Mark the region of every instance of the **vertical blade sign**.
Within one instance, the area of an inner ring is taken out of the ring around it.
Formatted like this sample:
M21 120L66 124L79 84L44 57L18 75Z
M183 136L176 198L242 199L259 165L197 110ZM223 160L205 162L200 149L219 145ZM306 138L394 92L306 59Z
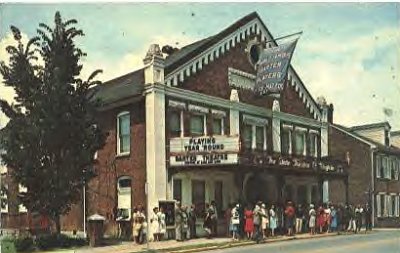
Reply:
M287 73L294 50L296 46L297 39L291 42L279 45L280 46L265 49L260 56L260 60L258 64L257 69L256 83L254 92L259 95L265 95L270 94L279 93L283 90L285 81L287 76Z

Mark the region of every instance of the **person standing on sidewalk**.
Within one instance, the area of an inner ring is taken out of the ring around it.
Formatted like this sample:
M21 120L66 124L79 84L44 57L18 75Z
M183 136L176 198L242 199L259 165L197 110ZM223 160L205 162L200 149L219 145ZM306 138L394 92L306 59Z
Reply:
M331 214L330 230L333 232L337 232L337 228L338 224L337 219L337 211L335 207L333 206L335 205L331 205L330 210L331 208L331 212L330 216Z
M154 207L153 210L153 212L150 217L150 235L152 235L152 239L151 237L150 240L159 241L160 228L159 223L159 216L157 215L159 211L158 208L159 207Z
M232 239L235 240L239 240L239 227L240 221L239 208L239 204L235 204L237 205L231 210L231 222L230 222L232 225Z
M253 236L254 227L253 218L253 212L251 209L250 205L248 205L244 212L245 223L245 227L244 229L248 240L250 240Z
M234 206L233 204L229 204L228 208L225 210L224 215L226 230L226 236L229 237L231 236L232 228L231 219L231 215L232 209Z
M284 210L286 224L287 234L289 236L293 236L294 219L295 215L295 210L291 201L288 201L285 211Z
M356 227L355 214L355 210L352 205L349 205L348 211L349 217L349 222L347 230L350 232L353 231L355 234L356 232Z
M358 205L355 210L355 218L356 224L355 233L360 232L362 225L362 219L363 211L364 211L362 207L360 206L362 205Z
M274 237L275 235L275 230L277 227L277 219L276 214L275 207L276 206L272 205L269 211L269 228L271 232L271 236Z
M206 212L204 220L203 227L207 234L207 238L210 239L212 238L212 218L213 211L209 204L207 203L205 204Z
M190 235L188 221L188 213L187 206L182 206L182 213L181 211L182 217L182 239L183 241L189 239L190 239Z
M368 229L370 231L372 231L372 210L369 204L367 203L364 210L365 218L365 224L366 228L365 232L367 233Z
M163 207L160 207L160 208L157 214L159 223L159 239L160 241L163 240L164 236L166 232L166 218Z
M216 204L217 203L213 200L211 203L210 207L212 210L211 221L212 219L212 234L214 237L217 236L218 219L218 212Z
M312 204L310 204L309 217L309 223L310 235L314 235L315 234L316 218L316 212L314 208L314 205Z
M254 238L253 238L258 244L262 238L262 219L265 217L263 216L267 217L262 213L261 206L261 201L258 201L255 206L255 207L253 211L253 215L254 233Z
M180 201L176 202L175 213L175 237L176 241L181 241L183 240L182 235L182 226L183 220L181 206Z
M264 203L261 206L261 211L263 215L262 217L262 221L261 225L263 238L264 239L266 238L268 231L268 225L269 221L268 212Z
M302 228L304 216L304 209L302 205L300 204L298 204L296 212L296 221L295 230L296 234L300 234L302 232Z
M192 204L188 212L188 221L190 237L191 239L196 238L197 238L196 225L197 218L195 210L195 206L196 205Z

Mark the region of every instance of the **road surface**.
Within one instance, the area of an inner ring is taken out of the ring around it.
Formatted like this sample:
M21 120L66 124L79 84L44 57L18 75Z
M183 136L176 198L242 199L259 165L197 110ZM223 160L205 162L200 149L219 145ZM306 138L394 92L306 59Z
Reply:
M369 234L344 235L314 239L293 240L287 241L247 246L232 248L221 250L207 251L207 253L270 253L268 252L275 253L400 253L400 230L393 230L391 231L375 231Z

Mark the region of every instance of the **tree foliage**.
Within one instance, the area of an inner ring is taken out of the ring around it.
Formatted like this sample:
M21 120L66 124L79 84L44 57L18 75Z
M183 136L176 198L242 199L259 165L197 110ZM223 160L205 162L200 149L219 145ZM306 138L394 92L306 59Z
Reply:
M93 158L96 151L104 145L105 137L95 120L96 111L99 101L94 99L94 91L93 86L101 83L94 80L97 74L102 71L96 70L86 81L79 78L82 67L80 61L86 54L77 47L74 41L77 37L84 35L83 31L74 27L77 23L75 19L63 21L59 12L56 12L54 28L41 23L35 37L31 38L25 46L21 41L21 34L18 28L11 26L11 30L19 46L10 46L6 49L9 55L9 63L0 62L0 72L3 77L5 85L15 89L16 95L14 104L10 104L4 100L0 100L0 106L2 110L10 120L7 124L3 144L6 152L2 157L4 162L9 168L15 180L27 188L27 192L20 195L21 202L31 211L35 211L49 216L55 221L58 233L60 229L59 217L70 210L72 204L80 199L82 186L94 176L92 167L95 161Z

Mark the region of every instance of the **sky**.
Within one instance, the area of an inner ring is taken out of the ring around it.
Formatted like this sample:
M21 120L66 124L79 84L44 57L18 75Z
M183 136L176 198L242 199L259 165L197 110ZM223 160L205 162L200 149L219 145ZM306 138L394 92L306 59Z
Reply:
M150 44L170 45L180 47L217 33L249 13L256 11L274 37L278 37L296 32L303 31L292 59L292 64L314 98L324 96L328 103L334 103L334 122L348 126L379 122L386 120L391 124L393 130L400 130L400 3L394 3L222 3L131 3L49 4L1 4L0 9L0 60L8 61L5 46L14 43L9 28L12 24L21 29L24 41L35 35L39 23L53 24L54 14L58 9L64 19L77 19L79 28L83 29L86 36L78 39L78 44L87 54L82 75L86 76L97 68L104 71L98 79L105 81L142 67L145 54ZM11 101L14 93L2 84L0 79L0 96ZM383 108L390 108L393 113L389 116L383 113ZM6 123L5 115L0 115L0 127Z

